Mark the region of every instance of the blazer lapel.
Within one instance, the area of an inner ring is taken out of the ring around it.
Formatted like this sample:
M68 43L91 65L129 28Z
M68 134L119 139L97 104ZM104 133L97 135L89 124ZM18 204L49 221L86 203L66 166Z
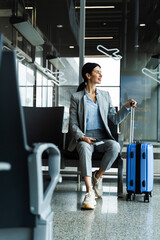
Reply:
M109 134L112 139L114 139L110 131L108 124L108 110L109 102L106 100L108 99L104 100L104 99L99 91L98 91L97 95L97 99L99 107L100 113L106 129L107 133Z
M96 96L97 98L99 108L101 117L102 117L102 119L106 126L106 120L107 122L106 115L106 110L108 106L104 106L106 105L106 102L104 103L103 99L100 92L97 90Z

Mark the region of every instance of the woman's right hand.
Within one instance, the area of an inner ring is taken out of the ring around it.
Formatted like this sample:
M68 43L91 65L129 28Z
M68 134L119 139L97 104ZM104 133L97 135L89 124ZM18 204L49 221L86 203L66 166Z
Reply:
M90 137L82 136L81 140L86 142L92 145L94 144L94 142L96 139Z

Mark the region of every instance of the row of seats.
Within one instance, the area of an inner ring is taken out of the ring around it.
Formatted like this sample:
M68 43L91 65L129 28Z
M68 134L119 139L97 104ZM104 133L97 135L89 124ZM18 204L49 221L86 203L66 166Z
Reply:
M1 114L0 121L0 190L1 194L0 201L0 239L13 240L21 239L22 240L53 240L53 212L50 204L53 192L60 176L60 152L58 148L55 144L46 142L42 143L38 143L31 146L28 145L27 140L23 110L21 106L17 74L17 66L16 51L2 51L3 41L3 36L0 34L0 110ZM43 178L42 165L43 153L47 151L49 171L48 170L49 178L45 183Z

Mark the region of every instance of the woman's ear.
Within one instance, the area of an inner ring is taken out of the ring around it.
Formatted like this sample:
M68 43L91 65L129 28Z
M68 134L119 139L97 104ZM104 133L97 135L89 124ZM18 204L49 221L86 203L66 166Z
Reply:
M86 79L90 79L90 75L91 74L87 73L84 75L88 78Z

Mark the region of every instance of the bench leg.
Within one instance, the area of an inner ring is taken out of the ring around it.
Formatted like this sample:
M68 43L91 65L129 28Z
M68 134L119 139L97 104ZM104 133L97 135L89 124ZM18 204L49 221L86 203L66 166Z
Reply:
M81 176L78 172L77 177L77 191L80 191L81 189Z
M118 184L117 182L118 186L117 185L118 188L118 198L122 198L123 196L123 160L120 158L118 162Z

